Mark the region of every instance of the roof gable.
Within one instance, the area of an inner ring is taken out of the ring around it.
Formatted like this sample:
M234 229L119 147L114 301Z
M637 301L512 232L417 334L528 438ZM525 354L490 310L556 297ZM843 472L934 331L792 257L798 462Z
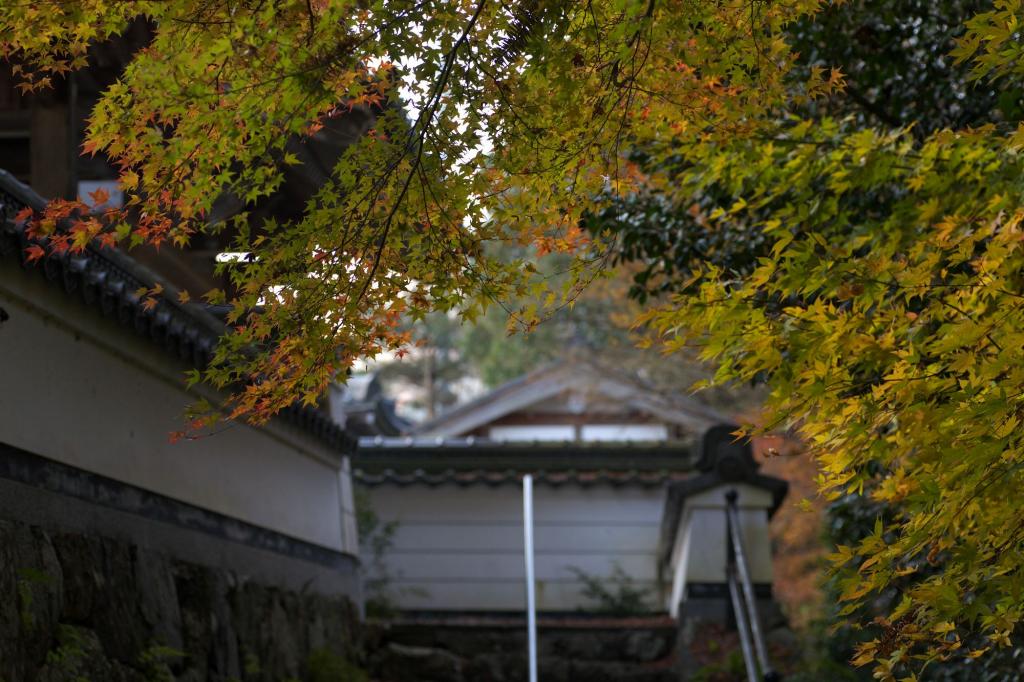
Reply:
M415 435L431 437L458 437L509 415L535 407L548 412L558 399L563 401L569 412L586 413L588 404L617 405L623 413L630 410L645 413L668 424L677 425L697 435L713 425L728 421L725 416L686 395L666 395L589 360L570 359L544 367L505 384L477 399L449 411L413 429Z

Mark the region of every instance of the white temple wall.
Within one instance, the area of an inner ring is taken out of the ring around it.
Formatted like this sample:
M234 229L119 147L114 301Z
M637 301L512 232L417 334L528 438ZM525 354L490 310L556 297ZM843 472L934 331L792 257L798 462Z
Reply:
M382 522L397 522L393 544L384 558L390 580L388 589L396 607L411 610L521 611L525 605L522 494L520 485L422 486L385 484L366 488L369 503ZM663 602L657 574L657 550L665 494L662 488L563 485L555 488L538 483L534 485L535 555L538 609L542 611L571 611L594 608L596 604L582 595L583 584L571 568L575 567L592 576L607 579L618 565L634 579L635 586L649 590L651 610L657 610Z
M182 428L184 408L200 396L185 392L183 378L187 368L129 330L62 292L35 271L25 271L9 262L0 264L0 303L11 317L0 328L0 443L98 474L334 550L357 554L349 475L340 457L291 426L275 423L260 429L234 423L214 436L171 444L167 435Z

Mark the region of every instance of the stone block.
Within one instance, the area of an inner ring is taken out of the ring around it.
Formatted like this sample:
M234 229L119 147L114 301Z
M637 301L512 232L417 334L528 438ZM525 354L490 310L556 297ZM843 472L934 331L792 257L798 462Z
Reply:
M129 545L104 538L87 537L75 534L61 533L53 535L53 542L64 573L65 601L62 622L84 625L95 631L108 657L121 661L135 661L145 649L153 644L153 633L143 617L140 606L141 594L148 586L140 587L136 578L133 550Z
M0 595L6 595L0 602L0 679L15 680L28 679L42 663L56 636L57 628L64 602L64 576L50 537L39 529L0 521Z
M154 643L181 650L183 645L181 626L181 616L174 574L170 563L164 555L138 547L134 554L134 579L138 589L140 614Z
M461 659L450 652L435 648L419 647L390 643L379 654L376 667L381 678L387 682L463 682L463 663Z
M625 640L624 655L627 659L643 662L651 662L663 658L670 653L673 637L669 633L647 630L638 630L628 634Z

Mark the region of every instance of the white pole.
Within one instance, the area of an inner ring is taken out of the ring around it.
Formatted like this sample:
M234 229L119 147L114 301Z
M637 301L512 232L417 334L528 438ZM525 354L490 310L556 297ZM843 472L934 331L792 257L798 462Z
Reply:
M524 532L524 539L527 603L528 649L529 682L537 682L537 654L536 619L533 531L533 496L532 475L526 474L523 478Z

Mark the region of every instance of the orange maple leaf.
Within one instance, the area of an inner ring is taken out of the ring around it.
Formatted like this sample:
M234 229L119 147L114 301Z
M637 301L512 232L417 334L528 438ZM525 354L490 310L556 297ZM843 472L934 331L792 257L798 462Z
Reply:
M158 303L158 299L151 297L145 299L142 303L143 308L147 311L152 311Z
M95 206L101 206L107 203L110 198L109 192L104 188L100 187L94 191L88 193L89 197L91 198Z
M38 245L33 244L27 247L25 251L27 255L26 262L31 263L39 260L46 255L46 251Z
M19 211L18 211L14 217L15 223L22 223L26 222L32 218L34 213L33 209L30 207L26 207Z

